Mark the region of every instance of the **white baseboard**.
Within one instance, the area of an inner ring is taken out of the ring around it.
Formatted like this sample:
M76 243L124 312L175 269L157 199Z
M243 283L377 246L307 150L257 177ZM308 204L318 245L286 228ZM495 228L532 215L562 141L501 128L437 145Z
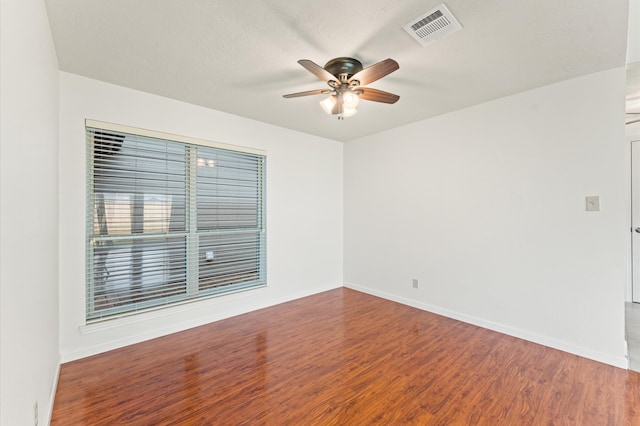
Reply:
M58 356L57 364L56 368L52 382L51 387L48 404L48 409L46 412L46 418L42 419L42 421L38 423L48 426L51 422L55 399L59 378L61 366L61 358L62 357Z
M505 325L485 320L418 301L352 283L345 283L344 287L348 288L396 302L467 323L539 344L610 365L628 370L628 359L623 356L616 356L603 353L545 336L540 335Z

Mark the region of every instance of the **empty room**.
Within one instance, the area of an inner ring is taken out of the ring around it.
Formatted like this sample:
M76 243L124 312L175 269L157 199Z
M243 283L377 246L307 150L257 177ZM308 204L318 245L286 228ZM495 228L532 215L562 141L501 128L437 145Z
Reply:
M640 0L582 1L337 1L1 0L0 79L0 425L446 425L640 425L640 175Z

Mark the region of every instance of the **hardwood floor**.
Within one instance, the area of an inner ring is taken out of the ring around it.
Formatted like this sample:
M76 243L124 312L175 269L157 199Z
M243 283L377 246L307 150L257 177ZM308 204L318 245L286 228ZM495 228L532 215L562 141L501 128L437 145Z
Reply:
M62 365L51 425L368 425L372 424L473 425L636 425L640 424L640 373L620 369L348 289L338 289L128 347Z

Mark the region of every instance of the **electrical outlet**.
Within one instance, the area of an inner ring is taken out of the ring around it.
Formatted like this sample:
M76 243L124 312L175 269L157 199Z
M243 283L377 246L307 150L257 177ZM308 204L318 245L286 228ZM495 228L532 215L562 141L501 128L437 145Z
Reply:
M37 399L34 403L34 425L37 426L38 424L38 411L39 413L38 406L38 402Z
M413 279L412 282L413 288L418 288L418 281L417 279Z

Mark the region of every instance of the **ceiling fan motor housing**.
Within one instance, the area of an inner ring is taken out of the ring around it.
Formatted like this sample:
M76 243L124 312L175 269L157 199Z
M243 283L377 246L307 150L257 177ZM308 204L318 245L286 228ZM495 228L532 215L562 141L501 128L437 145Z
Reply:
M333 75L340 81L342 81L339 76L344 75L347 77L342 80L346 80L357 73L363 70L362 63L356 59L353 58L343 57L333 59L326 63L324 69Z

